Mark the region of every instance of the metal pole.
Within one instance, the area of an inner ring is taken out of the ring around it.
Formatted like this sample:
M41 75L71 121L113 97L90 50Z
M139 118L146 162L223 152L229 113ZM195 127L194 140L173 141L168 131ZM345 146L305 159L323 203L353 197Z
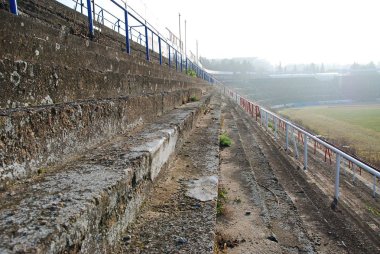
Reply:
M93 37L94 35L93 18L92 15L91 4L91 0L87 0L88 17L89 27L89 33L90 37Z
M176 66L176 70L178 70L178 57L177 52L179 51L175 50L175 58Z
M187 56L185 56L186 60L185 64L186 72L188 71L188 61Z
M335 183L335 195L334 199L335 205L337 204L339 197L339 189L340 173L340 165L341 155L336 153L336 166Z
M182 56L182 52L180 55L180 69L182 73L183 71L183 65Z
M17 0L10 0L9 2L10 6L10 10L12 14L17 15L18 15L18 13Z
M151 46L153 52L154 50L154 35L152 30L152 36L151 40L152 48Z
M161 39L162 38L158 37L159 51L159 62L161 66L162 64L162 52L161 43Z
M181 15L179 12L179 38L180 42L179 40L179 46L182 53L182 48L181 43L182 45L181 34Z
M146 60L149 61L150 59L149 52L149 48L148 33L148 29L146 24L145 27L145 35L146 39L145 37L146 54Z
M273 120L275 124L275 138L277 141L278 135L278 119L274 117Z
M308 156L308 140L307 142L308 138L306 134L304 136L304 170L307 170Z
M128 21L128 12L125 8L125 25L126 41L126 51L129 55L131 53L130 50L129 32Z
M289 126L287 122L286 123L286 146L285 150L288 150L289 139L288 135L289 137Z
M171 55L170 48L171 48L169 44L168 46L168 64L170 69L171 65Z
M83 14L83 0L80 1L81 7L81 14Z
M377 178L378 177L374 176L373 189L373 196L375 199L376 195L376 184Z
M266 129L268 132L268 112L266 112L265 123L266 121L265 125L266 123Z

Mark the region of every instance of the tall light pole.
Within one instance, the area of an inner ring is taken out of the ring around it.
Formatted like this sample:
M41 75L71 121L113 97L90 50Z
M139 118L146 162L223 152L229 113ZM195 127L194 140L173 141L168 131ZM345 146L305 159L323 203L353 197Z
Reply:
M187 22L185 19L185 55L187 58Z
M181 31L181 15L179 12L179 45L182 53L182 46Z

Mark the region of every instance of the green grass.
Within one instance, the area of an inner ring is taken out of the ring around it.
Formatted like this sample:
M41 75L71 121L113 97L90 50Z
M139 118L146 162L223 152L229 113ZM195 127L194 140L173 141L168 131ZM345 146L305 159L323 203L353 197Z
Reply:
M226 189L222 187L219 187L218 190L217 208L217 216L220 216L224 214L225 210L225 202L226 204L228 197L227 199L227 194L228 194Z
M371 162L380 162L380 105L352 105L348 106L321 106L300 108L286 109L279 112L292 120L300 122L301 124L319 134L331 140L336 140L340 141L341 145L348 145L356 149L358 155Z
M195 96L191 96L190 99L191 102L199 101L199 99Z
M224 134L220 135L219 140L220 138L220 146L223 147L227 147L231 146L232 142L232 140L228 137L226 133L222 133Z

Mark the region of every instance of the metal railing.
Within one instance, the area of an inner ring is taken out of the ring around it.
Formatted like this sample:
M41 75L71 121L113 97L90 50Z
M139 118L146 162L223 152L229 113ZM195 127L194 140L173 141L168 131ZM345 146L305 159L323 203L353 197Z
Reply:
M196 76L213 84L215 81L214 77L208 73L202 68L191 60L167 40L165 39L163 35L140 15L130 6L119 0L109 0L109 3L120 10L116 13L96 4L90 0L71 0L74 6L68 6L86 16L88 20L88 28L90 37L94 37L96 28L95 23L105 26L125 36L125 49L126 53L131 54L131 40L145 47L145 57L147 61L152 61L151 53L154 52L158 53L158 63L163 66L163 57L166 56L168 60L168 64L169 68L174 68L180 72L192 70L196 73ZM17 0L9 0L10 6L10 10L13 14L18 15ZM56 0L57 1L67 6L64 1Z
M317 147L324 150L326 160L329 155L330 159L331 164L331 155L335 154L335 170L334 193L333 205L337 205L340 193L341 163L348 165L353 171L353 181L356 177L354 168L355 166L361 171L362 169L368 173L373 178L373 182L371 184L373 197L376 197L376 185L380 177L380 172L375 168L371 166L359 159L343 151L336 146L307 131L303 128L259 105L245 98L233 90L227 88L217 81L217 83L221 88L221 92L229 97L234 101L268 131L269 129L273 129L273 136L276 141L279 141L279 132L282 130L285 138L285 150L290 150L290 142L292 142L294 146L293 151L296 159L300 158L298 150L299 145L303 150L303 161L302 161L304 170L308 170L308 150L314 146L314 155ZM301 145L297 144L297 140L300 141ZM344 159L346 163L343 162Z

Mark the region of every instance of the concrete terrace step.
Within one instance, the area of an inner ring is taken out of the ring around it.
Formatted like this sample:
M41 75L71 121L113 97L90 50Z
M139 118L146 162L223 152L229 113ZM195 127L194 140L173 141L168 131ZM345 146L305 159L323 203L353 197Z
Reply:
M186 89L193 87L207 87L206 83L202 81L193 80L193 82L178 80L168 75L168 77L156 77L148 72L144 74L127 74L112 72L102 72L79 68L73 68L57 65L47 65L39 63L32 63L20 60L13 61L8 59L0 59L0 80L2 83L2 92L0 95L0 108L4 108L42 105L47 104L78 101L78 100L98 98L100 99L123 96L162 92Z
M146 127L143 131L127 136L120 135L109 142L83 154L79 158L61 166L48 170L29 180L15 185L0 194L1 205L0 212L0 253L59 253L68 252L97 253L110 253L115 249L115 245L122 237L122 233L135 217L146 195L162 169L165 168L203 111L204 106L208 104L210 96L201 101L188 104L170 112ZM214 165L209 170L215 171Z
M33 62L42 61L70 67L73 65L78 66L78 60L81 61L80 67L94 70L105 71L112 71L128 73L144 73L148 70L159 75L168 74L168 66L161 66L156 62L143 60L133 55L129 55L125 53L123 48L114 48L97 43L87 39L70 34L69 29L63 25L60 29L52 28L22 16L15 16L4 11L0 11L0 17L4 22L0 29L0 44L3 50L0 53L0 59L4 57ZM191 79L185 75L182 75L174 70L170 70L171 74L179 77ZM19 50L21 46L24 50Z
M167 112L189 101L192 96L201 97L201 90L192 88L187 90L182 90L166 93L159 93L99 100L89 100L28 108L6 109L0 110L0 186L7 185L15 180L31 176L43 168L68 158L120 133L125 133L132 130L138 126L148 123Z
M46 0L24 0L19 5L20 10L25 14L32 18L49 26L56 28L60 28L63 26L70 28L70 32L80 37L88 37L88 22L87 17L72 9L67 7L56 1ZM95 21L95 25L101 28L101 32L96 31L95 36L93 40L101 44L118 49L125 49L125 40L124 36L105 26ZM145 59L145 47L133 41L131 41L132 54L141 59ZM158 63L158 55L156 52L150 51L152 58ZM162 60L167 64L167 58Z
M202 115L185 143L179 151L175 160L160 180L156 182L141 210L136 221L128 227L123 236L124 241L119 244L118 253L213 253L215 233L216 213L216 202L218 190L219 148L218 138L220 129L220 96L214 96L211 100L208 110Z

